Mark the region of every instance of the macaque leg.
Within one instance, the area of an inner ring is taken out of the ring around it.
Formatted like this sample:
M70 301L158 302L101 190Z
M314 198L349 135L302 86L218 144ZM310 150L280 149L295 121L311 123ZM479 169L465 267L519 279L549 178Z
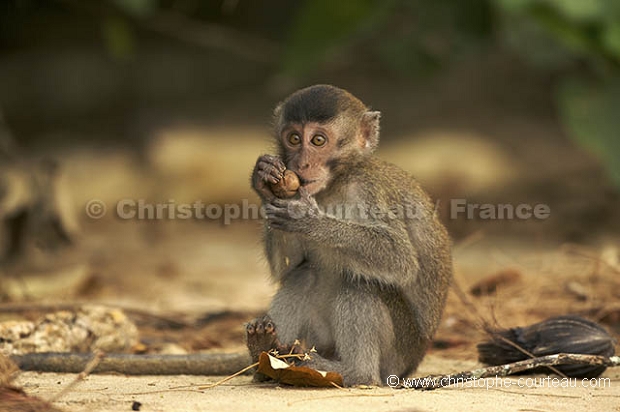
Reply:
M398 363L399 356L394 349L394 329L389 310L379 295L362 287L354 287L350 286L334 297L335 305L330 308L332 323L322 322L320 312L312 293L300 293L304 288L290 289L283 287L275 298L271 311L278 333L279 342L289 346L295 339L301 339L306 350L315 346L318 352L310 353L311 360L303 364L318 370L338 372L342 375L346 386L361 384L381 385L382 373L381 365ZM401 372L402 364L394 367L394 373ZM305 325L304 329L298 326Z
M337 298L334 313L334 335L336 348L337 360L331 360L310 354L313 358L307 365L320 370L339 372L342 375L346 386L363 384L372 385L381 385L381 365L389 356L397 356L394 350L394 335L392 322L388 308L377 294L363 288L349 285L347 289L342 290Z
M256 363L261 352L275 349L282 353L290 351L294 342L303 339L305 335L303 325L309 325L312 312L310 295L306 291L304 284L309 282L312 276L308 268L298 268L288 276L288 281L284 283L275 295L268 314L254 320L246 325L247 345L252 359Z

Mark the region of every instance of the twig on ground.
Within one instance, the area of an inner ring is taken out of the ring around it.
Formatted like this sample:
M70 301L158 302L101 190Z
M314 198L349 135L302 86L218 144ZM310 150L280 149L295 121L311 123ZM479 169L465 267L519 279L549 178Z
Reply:
M244 373L257 366L258 366L259 362L255 362L257 363L252 364L225 378L217 382L212 384L202 385L197 388L200 390L209 389L220 385Z
M51 403L55 402L71 391L74 387L88 376L99 364L105 355L104 351L96 351L92 359L88 363L85 367L83 371L79 373L75 379L61 391L52 397L49 401Z
M598 365L610 367L620 366L620 356L607 357L594 355L570 354L555 354L502 365L483 368L451 374L441 375L431 375L424 377L410 379L407 384L401 388L414 389L431 390L478 379L493 377L503 377L528 370L531 370L542 366L547 367L561 365Z

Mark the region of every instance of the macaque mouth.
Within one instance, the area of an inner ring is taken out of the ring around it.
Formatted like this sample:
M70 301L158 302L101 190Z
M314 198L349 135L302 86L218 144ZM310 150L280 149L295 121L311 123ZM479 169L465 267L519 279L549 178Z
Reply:
M318 181L318 179L314 179L310 180L299 177L300 182L302 186L304 186L308 184L314 183L314 182Z
M299 172L295 171L297 170L289 169L296 173L297 176L299 180L301 186L302 186L313 183L319 180L320 179L315 178L315 179L306 178L299 174Z
M305 186L323 181L325 178L324 174L317 170L301 172L296 168L289 168L289 170L293 171L297 176L299 180L301 186Z

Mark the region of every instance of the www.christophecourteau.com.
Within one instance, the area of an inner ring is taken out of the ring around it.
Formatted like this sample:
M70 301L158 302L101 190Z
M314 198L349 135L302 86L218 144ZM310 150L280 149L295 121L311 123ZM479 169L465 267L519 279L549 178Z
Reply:
M388 386L394 388L400 387L409 388L440 387L449 386L460 388L479 388L490 389L499 388L503 389L510 388L536 388L540 387L557 388L611 388L611 378L563 378L547 376L548 377L529 377L511 378L498 376L489 378L434 378L430 377L420 378L400 378L395 375L390 375L386 381Z

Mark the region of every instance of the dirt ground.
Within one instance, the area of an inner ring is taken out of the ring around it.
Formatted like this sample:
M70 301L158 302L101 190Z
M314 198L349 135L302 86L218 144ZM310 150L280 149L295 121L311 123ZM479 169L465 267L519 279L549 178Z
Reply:
M230 149L229 134L218 135L212 141L193 136L162 137L138 160L129 152L72 152L63 156L82 232L75 248L38 257L15 267L2 280L2 290L8 305L26 302L32 309L22 317L40 316L37 306L61 302L105 304L125 308L138 325L142 349L152 353L243 352L243 323L265 310L275 289L270 282L260 243L261 222L250 219L238 219L232 222L172 219L120 219L117 206L122 199L144 199L148 202L183 203L202 198L220 204L244 198L255 202L247 186L247 177L257 153L263 152L263 131L240 131L234 135L248 143L242 152ZM485 338L480 319L498 327L525 325L553 316L574 313L598 321L617 338L620 331L620 240L617 233L601 231L579 243L570 242L553 231L587 223L563 221L562 211L550 225L540 222L479 223L478 230L456 230L454 249L455 287L467 292L476 282L510 271L512 279L485 296L467 294L470 304L463 303L452 290L434 345L415 376L455 372L479 367L475 346ZM620 410L620 370L607 370L597 387L552 387L539 383L520 388L518 376L510 378L511 386L487 388L458 386L425 392L384 388L333 390L300 389L268 384L253 384L248 376L238 377L222 385L203 390L173 388L214 383L222 377L200 376L153 376L91 375L54 403L65 411L131 410L133 402L140 402L142 411L261 410L301 410L332 409L406 411L477 410L529 411ZM514 176L524 176L517 164L504 175L492 174L507 158L493 146L444 138L442 148L463 144L456 152L468 150L486 160L474 170L482 176L469 175L470 169L458 169L460 189L478 193L511 186ZM15 382L32 395L49 400L76 377L72 374L23 372ZM420 171L416 173L429 187L448 197L456 181L438 184L435 177L447 171ZM135 315L139 312L180 320L188 326L179 329L163 326ZM97 219L87 217L85 207L93 198L106 204L107 215ZM408 149L419 161L439 149L413 145ZM421 164L402 153L403 167L415 168ZM240 165L230 173L221 173L226 164ZM16 317L15 313L3 313L2 320ZM561 175L560 161L555 166L554 173ZM456 155L453 167L460 167ZM528 227L524 232L511 228Z
M205 390L173 389L179 387L204 385L216 382L222 377L196 376L149 376L91 375L54 404L66 411L92 411L131 410L132 402L141 402L143 411L261 410L332 410L346 408L350 410L421 411L464 410L541 411L606 410L619 412L620 386L620 371L610 369L602 376L610 380L596 383L607 387L583 387L580 380L572 387L564 388L510 378L510 387L453 387L425 392L385 388L333 390L304 389L285 387L273 384L254 384L248 376L238 377L220 386ZM106 262L106 273L119 275L114 282L107 280L99 287L97 301L151 309L159 313L198 314L231 309L247 313L248 318L266 307L273 288L268 282L264 265L260 258L260 245L253 236L245 236L246 231L259 231L252 223L226 227L209 225L202 227L181 224L165 228L148 260L135 250L125 250L124 255L112 245L119 245L120 238L130 238L135 227L119 226L91 241L95 244L107 239L110 254L117 257L111 263L102 258L99 264ZM617 293L618 273L602 266L597 280L592 281L593 260L554 245L533 245L485 238L456 246L454 255L458 281L465 290L478 279L506 267L517 268L521 277L516 283L499 289L496 294L473 301L487 318L507 327L537 321L547 316L571 313L605 316L604 293ZM476 327L476 320L452 292L437 340L445 344L433 347L415 376L422 376L469 370L477 367L475 344L485 337ZM185 333L166 331L151 336L150 344L156 346L156 341L176 341L187 349L198 348L203 351L243 351L242 319L233 316L228 321ZM76 377L71 374L25 372L15 382L32 395L48 400ZM581 282L591 294L586 300L564 293L568 282ZM142 274L146 271L157 273L146 285ZM130 265L123 257L131 257L130 276L122 276ZM228 259L220 258L224 250ZM205 272L219 275L206 277Z
M316 389L296 388L252 383L250 377L239 377L220 386L202 391L177 389L170 388L191 385L202 385L217 382L221 377L173 376L168 377L154 376L132 377L103 375L91 376L55 404L66 411L129 411L135 401L142 405L141 411L255 411L274 410L314 411L318 410L435 411L459 410L464 411L497 410L511 411L619 411L620 375L616 372L608 372L602 376L611 380L610 387L585 388L580 381L575 383L577 387L557 388L535 385L533 381L523 382L524 387L519 387L519 378L510 378L512 385L508 387L487 389L484 385L488 382L477 382L482 387L450 387L433 391L396 390L388 388L353 389ZM30 393L44 398L51 397L72 380L73 376L62 374L39 374L30 372L22 374L18 381ZM474 362L449 359L437 356L428 356L419 369L421 375L452 370L469 369L476 366Z

